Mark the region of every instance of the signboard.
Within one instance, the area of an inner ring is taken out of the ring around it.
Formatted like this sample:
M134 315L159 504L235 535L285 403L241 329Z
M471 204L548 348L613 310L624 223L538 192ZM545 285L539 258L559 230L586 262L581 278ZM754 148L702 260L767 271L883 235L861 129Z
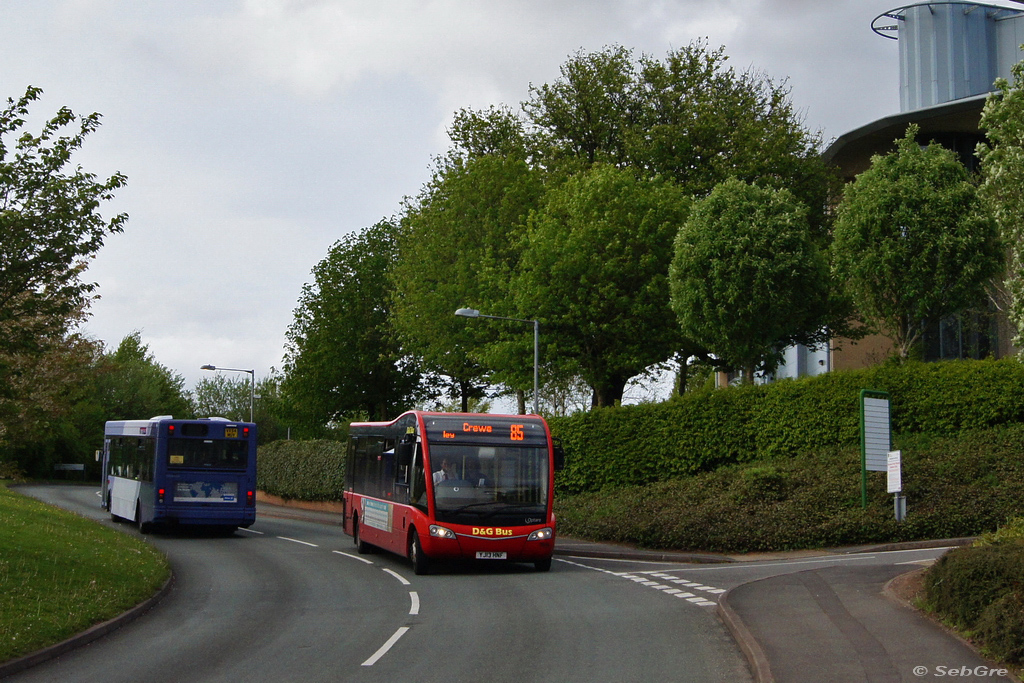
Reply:
M890 433L891 429L890 407L889 396L881 392L870 392L865 390L861 392L862 433L862 445L864 465L867 471L887 471L888 453L891 447Z
M867 471L888 472L888 454L891 448L891 419L889 394L885 392L865 389L860 391L860 408L862 473L861 480L862 506L867 509Z
M890 451L887 456L887 493L898 493L902 491L901 464L901 451Z

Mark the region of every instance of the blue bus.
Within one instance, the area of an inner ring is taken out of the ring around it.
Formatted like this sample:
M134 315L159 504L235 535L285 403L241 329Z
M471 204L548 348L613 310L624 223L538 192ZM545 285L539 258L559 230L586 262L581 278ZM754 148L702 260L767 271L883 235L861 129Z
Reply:
M107 421L105 425L101 489L102 503L114 520L135 522L142 533L147 533L155 527L200 526L231 532L240 527L249 527L255 520L257 432L255 423L229 421L225 418L175 419L171 416L158 416L147 420Z

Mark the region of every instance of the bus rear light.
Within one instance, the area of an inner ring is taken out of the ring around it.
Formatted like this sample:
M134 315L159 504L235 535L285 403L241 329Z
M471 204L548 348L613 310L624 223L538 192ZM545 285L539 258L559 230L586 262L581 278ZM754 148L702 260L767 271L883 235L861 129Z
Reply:
M158 502L162 504L164 503L166 490L164 488L160 488L159 490L158 488Z
M535 531L530 534L527 540L531 541L550 540L553 536L553 530L547 527Z
M243 427L243 437L246 438L249 436L249 431L250 431L248 427Z
M255 496L254 491L249 490L251 491L247 491L246 498L246 505L253 506L255 502Z

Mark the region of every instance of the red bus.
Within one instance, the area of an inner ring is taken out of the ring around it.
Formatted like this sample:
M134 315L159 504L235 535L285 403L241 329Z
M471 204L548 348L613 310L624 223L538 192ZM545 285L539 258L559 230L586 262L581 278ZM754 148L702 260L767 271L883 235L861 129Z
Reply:
M538 572L550 569L554 547L555 519L552 509L556 453L548 427L543 417L411 411L388 423L351 423L344 491L344 531L353 537L358 552L366 553L372 545L409 558L416 574L426 573L434 560L461 559L533 563Z

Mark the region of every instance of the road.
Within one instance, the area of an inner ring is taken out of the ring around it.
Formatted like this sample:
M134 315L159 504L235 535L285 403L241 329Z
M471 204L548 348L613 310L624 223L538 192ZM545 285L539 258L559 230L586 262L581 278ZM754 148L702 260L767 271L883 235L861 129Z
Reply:
M426 576L415 576L405 559L383 553L359 557L338 527L290 519L259 517L253 527L226 538L158 534L146 537L168 556L176 578L173 590L148 613L106 637L4 680L23 682L42 681L268 681L504 682L552 681L739 682L751 680L745 661L715 612L717 595L744 576L728 574L729 565L708 573L708 567L616 562L558 557L549 573L537 573L527 566L451 568ZM93 488L81 486L20 487L21 492L112 525ZM136 533L127 525L118 525L127 533Z

